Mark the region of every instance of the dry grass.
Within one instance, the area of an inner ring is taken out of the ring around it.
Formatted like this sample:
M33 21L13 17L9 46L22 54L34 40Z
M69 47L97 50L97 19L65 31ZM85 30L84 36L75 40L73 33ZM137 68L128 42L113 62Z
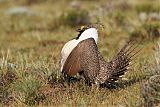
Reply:
M42 0L33 2L24 0L15 2L12 0L2 0L0 3L0 46L0 81L2 84L0 87L0 106L8 105L9 106L85 106L102 106L115 107L119 106L130 107L136 107L143 99L140 93L140 88L142 84L146 79L148 72L151 68L155 68L153 55L155 52L155 47L158 37L154 34L159 34L160 30L158 24L159 20L147 20L148 26L145 26L143 21L138 17L141 12L151 13L149 12L157 12L158 6L157 4L158 0L151 1L149 0L137 0L125 2L123 0L119 2L108 0L97 1L97 0L72 1L66 0L56 1L48 0L44 1ZM60 70L60 51L65 42L77 35L76 29L79 25L90 22L95 23L100 21L106 27L100 31L99 42L98 46L104 57L108 60L123 46L126 40L131 39L129 34L135 30L137 37L146 39L139 46L144 48L131 69L125 76L128 80L119 82L116 89L103 88L98 90L94 90L90 87L86 86L83 81L74 82L70 84L62 80ZM78 9L86 10L88 14L78 14L81 19L77 19L77 14L70 13L71 16L65 17L65 13L74 11ZM17 12L9 12L15 7L20 7L18 6L27 8L27 11L21 13ZM16 78L11 79L7 79L8 72L14 74ZM146 29L144 35L140 35L142 34L136 31L138 27L140 31ZM75 19L75 27L71 20L73 16ZM84 23L77 23L76 20L80 20ZM87 21L83 21L82 18L88 18ZM153 38L147 38L148 34ZM150 23L154 23L151 26ZM145 7L145 2L147 3ZM153 6L156 5L156 8Z

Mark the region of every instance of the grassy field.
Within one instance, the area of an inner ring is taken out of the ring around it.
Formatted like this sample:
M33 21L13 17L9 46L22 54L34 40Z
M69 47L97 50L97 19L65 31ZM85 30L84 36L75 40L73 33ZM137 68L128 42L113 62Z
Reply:
M156 52L160 50L156 50L160 35L160 0L115 0L47 0L0 0L0 106L65 106L76 106L83 107L90 106L97 107L95 106L114 107L141 107L144 101L141 94L140 87L151 75L155 75L155 71L159 69L158 65L156 65L156 61L160 57L154 56ZM94 90L84 84L84 81L77 82L69 84L61 80L60 63L60 52L63 45L69 40L73 38L78 34L76 30L79 26L91 23L102 23L105 27L99 30L99 41L98 46L100 51L106 60L111 59L114 55L125 43L129 39L138 41L143 40L140 44L140 47L143 48L140 55L137 57L136 62L131 68L131 70L124 76L129 80L120 80L116 89L102 88L98 90Z

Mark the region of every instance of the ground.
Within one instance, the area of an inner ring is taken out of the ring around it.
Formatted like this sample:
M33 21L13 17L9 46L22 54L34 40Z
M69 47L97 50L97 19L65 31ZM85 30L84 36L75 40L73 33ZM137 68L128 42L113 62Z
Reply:
M152 72L152 68L154 68L156 47L160 36L160 0L127 0L129 1L121 0L117 1L109 0L59 0L55 1L49 0L16 0L18 1L10 0L0 0L0 75L1 88L0 93L0 105L17 106L79 106L83 107L87 106L132 107L140 106L144 101L141 95L141 85L146 81L149 76L148 72ZM91 23L100 23L104 26L99 31L99 41L98 46L101 53L108 62L125 43L128 40L132 40L141 41L139 45L142 50L139 56L133 61L136 61L124 77L129 80L120 80L116 89L102 88L98 90L94 90L90 87L86 86L83 81L71 83L69 84L60 80L61 76L60 67L60 52L64 44L69 40L77 36L76 29L82 25L88 24Z

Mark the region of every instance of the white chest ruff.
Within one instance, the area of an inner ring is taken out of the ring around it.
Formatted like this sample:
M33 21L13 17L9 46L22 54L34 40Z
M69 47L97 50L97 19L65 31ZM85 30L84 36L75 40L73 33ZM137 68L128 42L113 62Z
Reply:
M73 39L73 40L68 41L63 47L61 51L61 72L63 68L63 66L65 62L72 50L76 47L79 42L77 40Z

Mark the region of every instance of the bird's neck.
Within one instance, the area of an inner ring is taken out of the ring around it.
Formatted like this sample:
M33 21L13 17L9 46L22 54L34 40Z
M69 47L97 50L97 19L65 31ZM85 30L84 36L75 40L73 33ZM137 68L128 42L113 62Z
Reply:
M78 40L79 42L86 39L91 38L93 38L95 41L97 45L98 39L98 33L97 29L93 28L91 28L87 30L82 33Z

